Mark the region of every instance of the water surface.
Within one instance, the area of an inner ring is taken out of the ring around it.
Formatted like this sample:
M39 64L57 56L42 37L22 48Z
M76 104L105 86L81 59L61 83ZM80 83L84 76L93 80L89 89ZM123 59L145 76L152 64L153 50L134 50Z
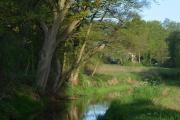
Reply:
M58 102L49 104L49 106L44 110L34 115L33 116L33 120L97 120L97 117L100 115L104 115L109 106L111 102L114 98L112 98L112 95L105 95L107 96L86 97L82 97L76 100L62 100Z

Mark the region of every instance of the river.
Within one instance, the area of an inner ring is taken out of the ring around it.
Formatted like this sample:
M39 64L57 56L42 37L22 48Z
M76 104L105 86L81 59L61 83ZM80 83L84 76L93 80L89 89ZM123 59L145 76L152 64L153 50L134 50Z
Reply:
M55 103L51 103L46 109L33 116L33 120L97 120L97 117L100 115L104 115L106 111L110 105L111 101L116 97L113 97L119 95L116 93L112 93L114 94L103 95L88 97L80 97L79 99L73 100L62 100Z

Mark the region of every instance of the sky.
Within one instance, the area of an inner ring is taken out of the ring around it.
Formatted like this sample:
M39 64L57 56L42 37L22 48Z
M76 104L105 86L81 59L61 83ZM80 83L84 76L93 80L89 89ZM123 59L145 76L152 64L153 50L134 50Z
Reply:
M179 22L180 22L180 0L155 0L159 2L158 3L154 3L150 6L152 7L146 8L144 8L141 14L142 18L149 21L150 20L155 20L164 21L165 18L167 18L174 21Z

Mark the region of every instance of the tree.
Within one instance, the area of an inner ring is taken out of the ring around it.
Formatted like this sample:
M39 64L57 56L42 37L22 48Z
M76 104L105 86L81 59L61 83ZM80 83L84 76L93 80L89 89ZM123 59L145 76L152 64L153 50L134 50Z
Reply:
M114 50L116 53L115 57L119 56L120 58L118 59L127 58L128 53L129 54L132 54L136 56L136 60L140 63L142 59L143 61L144 64L149 64L149 60L151 65L152 62L150 61L153 59L160 64L163 64L168 58L168 47L166 41L166 36L167 38L169 32L163 27L159 21L154 21L146 22L140 19L140 17L135 17L135 18L126 23L123 28L119 28L114 36L114 39L117 41ZM112 53L111 51L111 56L115 56ZM118 53L116 52L117 50L118 52ZM117 55L120 54L122 55ZM148 62L147 60L148 58Z
M180 58L179 54L180 56L180 31L174 31L174 33L173 31L167 39L167 41L169 48L171 62L173 67L179 67L180 65L179 61L180 61L179 57Z
M71 75L84 61L88 60L87 58L92 56L105 44L98 44L102 42L86 42L91 40L88 36L94 23L92 21L102 21L105 17L110 19L117 17L121 23L125 20L131 18L137 10L143 6L145 2L140 0L129 0L131 1L123 0L60 0L47 0L43 1L39 0L29 0L25 1L21 0L14 0L16 1L6 0L1 1L3 14L0 15L1 21L6 22L7 18L9 23L5 23L4 27L10 26L12 31L14 30L16 32L24 30L20 27L29 22L33 23L27 26L26 25L26 30L32 28L33 32L38 31L35 38L37 39L38 43L36 43L37 48L34 52L33 57L39 53L40 58L36 60L38 61L32 64L37 68L37 84L38 90L42 93L50 92L57 93L59 89L64 81L68 80ZM80 30L80 27L85 24L89 25L88 29L82 41L73 36ZM85 51L87 51L86 48L92 53L84 57L83 56ZM71 60L70 54L75 55L77 59ZM68 52L68 47L72 46L72 53ZM26 33L30 36L30 30ZM30 42L32 38L29 36L29 40ZM27 64L27 68L29 69L29 64ZM38 49L42 46L41 50ZM45 40L40 40L43 38ZM72 62L68 62L68 60ZM55 71L55 73L52 72Z
M49 30L48 25L46 25L44 21L41 21L41 26L44 32L44 38L45 38L41 52L38 70L38 79L37 83L40 88L42 88L42 91L46 91L45 90L48 80L49 75L51 68L52 59L57 47L60 47L62 51L61 50L60 62L59 66L60 70L58 71L63 71L64 57L65 52L63 49L65 46L66 42L76 29L85 19L86 22L89 18L91 19L95 17L101 16L102 20L107 14L108 16L112 15L114 16L119 14L122 15L121 18L130 17L130 11L132 14L132 10L137 9L143 6L144 5L142 1L130 0L132 1L118 0L114 0L98 1L100 0L92 1L79 1L59 0L55 2L53 1L52 0L49 4L53 7L50 9L54 19L52 21L51 27ZM66 80L67 80L74 68L75 70L80 63L80 61L75 64L71 66L69 70L67 70L66 74L62 74L59 80L55 81L54 90L55 91L57 91L65 79ZM119 8L126 9L123 13L117 8L119 5L123 5ZM83 51L85 44L83 44L81 50ZM82 53L83 52L80 52L80 57Z
M39 29L38 25L35 19L32 19L32 15L26 13L32 8L33 1L32 4L30 4L26 5L25 2L17 0L14 1L10 0L1 0L0 3L0 11L2 11L0 15L0 36L1 40L0 49L1 53L0 55L1 67L2 73L4 77L2 77L6 80L7 84L10 82L17 82L16 79L20 82L31 83L35 77L34 75L36 71L37 59L38 53L36 52L40 49L39 44L42 40L41 33L41 29Z
M151 64L151 60L154 59L160 64L162 64L167 60L169 53L168 54L168 49L166 41L166 37L168 36L168 31L162 27L161 23L158 21L150 21L152 22L148 22L149 32L148 40L149 42L148 48L150 60L150 64Z

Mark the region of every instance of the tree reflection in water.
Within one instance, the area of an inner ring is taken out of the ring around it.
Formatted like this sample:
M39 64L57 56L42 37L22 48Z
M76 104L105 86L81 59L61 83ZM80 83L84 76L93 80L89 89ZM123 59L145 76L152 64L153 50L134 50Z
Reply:
M40 113L36 114L33 120L96 120L97 116L105 114L105 113L108 108L108 107L107 103L101 103L98 101L92 101L89 99L82 99L82 98L78 100L66 101L60 101L57 103L50 104L45 110Z

